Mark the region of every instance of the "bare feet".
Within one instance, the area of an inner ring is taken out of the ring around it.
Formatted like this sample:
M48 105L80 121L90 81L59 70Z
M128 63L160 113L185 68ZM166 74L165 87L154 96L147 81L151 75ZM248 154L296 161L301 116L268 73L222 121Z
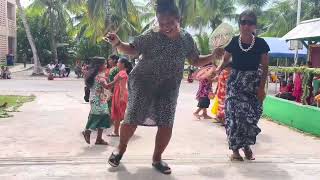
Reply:
M238 156L234 154L232 154L230 158L230 161L240 161L238 162L244 161L242 156Z
M202 116L205 118L203 119L212 119L214 118L206 114Z
M245 158L248 160L255 160L255 158L252 151L250 147L246 147L242 149L245 155Z
M201 116L199 114L195 113L193 113L193 114L196 119L196 120L200 120Z
M216 119L218 118L213 118L212 121L212 123L218 123L220 122Z
M231 161L243 161L243 157L240 155L239 150L233 150L233 153L230 158Z

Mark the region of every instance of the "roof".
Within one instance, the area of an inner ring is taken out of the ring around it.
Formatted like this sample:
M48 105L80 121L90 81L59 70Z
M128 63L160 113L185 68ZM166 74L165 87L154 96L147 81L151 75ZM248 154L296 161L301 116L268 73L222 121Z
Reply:
M320 24L320 18L316 18L318 19L314 19L301 22L300 24L290 31L284 36L283 35L283 39L288 40L299 40L297 39L303 40L301 39L308 40L319 40L320 38L320 28L319 30Z
M282 38L268 37L264 37L265 40L268 44L270 48L270 52L269 53L270 57L279 58L294 58L295 52L294 50L289 50L289 42L287 42L283 39ZM298 51L299 55L299 57L306 58L307 56L307 50L304 46L303 49Z

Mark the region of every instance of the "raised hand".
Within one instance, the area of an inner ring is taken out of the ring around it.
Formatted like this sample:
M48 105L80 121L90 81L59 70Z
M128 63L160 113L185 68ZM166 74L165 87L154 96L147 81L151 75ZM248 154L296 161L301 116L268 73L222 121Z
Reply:
M225 52L223 48L215 48L212 53L215 58L219 59L223 57L224 53Z
M121 42L120 39L116 33L108 32L103 39L111 44L112 46L116 46Z

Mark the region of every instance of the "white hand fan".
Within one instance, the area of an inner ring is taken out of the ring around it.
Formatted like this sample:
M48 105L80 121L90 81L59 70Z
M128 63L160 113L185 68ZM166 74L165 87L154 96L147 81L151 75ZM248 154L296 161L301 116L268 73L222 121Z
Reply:
M233 27L230 25L226 23L222 23L214 30L211 36L211 42L214 49L219 48L224 48L229 44L232 39L234 35Z

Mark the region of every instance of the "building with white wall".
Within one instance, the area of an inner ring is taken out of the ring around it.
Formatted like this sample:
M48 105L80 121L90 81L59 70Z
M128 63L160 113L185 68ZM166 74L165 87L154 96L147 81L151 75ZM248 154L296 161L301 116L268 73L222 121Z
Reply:
M15 0L0 0L0 64L5 64L6 56L8 53L16 54L16 47L17 42L16 35L16 5Z

